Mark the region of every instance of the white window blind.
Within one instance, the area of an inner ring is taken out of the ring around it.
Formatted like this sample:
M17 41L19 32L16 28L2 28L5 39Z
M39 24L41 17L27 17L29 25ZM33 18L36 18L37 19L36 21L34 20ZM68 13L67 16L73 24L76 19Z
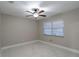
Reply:
M62 21L56 21L52 22L44 22L44 34L49 35L62 36L64 36L64 22Z
M52 33L52 29L51 28L52 24L49 22L45 22L44 25L44 34L51 35Z

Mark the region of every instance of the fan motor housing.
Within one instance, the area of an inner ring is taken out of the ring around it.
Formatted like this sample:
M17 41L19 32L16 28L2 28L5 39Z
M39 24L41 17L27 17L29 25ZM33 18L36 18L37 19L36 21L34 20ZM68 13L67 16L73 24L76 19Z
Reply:
M39 11L39 10L40 9L36 8L31 9L36 12Z

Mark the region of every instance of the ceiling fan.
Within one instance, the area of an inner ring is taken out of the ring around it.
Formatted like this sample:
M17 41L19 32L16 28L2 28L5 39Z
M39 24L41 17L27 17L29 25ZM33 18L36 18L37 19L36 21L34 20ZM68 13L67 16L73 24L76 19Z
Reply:
M32 11L25 11L25 12L31 13L32 15L26 15L26 17L29 17L29 16L34 16L36 19L38 16L46 17L46 15L42 14L43 12L45 12L44 10L41 10L37 8L33 8ZM33 12L32 11L33 11Z
M32 16L36 18L39 16L44 17L45 17L47 16L41 13L46 12L43 10L38 9L40 8L32 8L32 10L30 11L24 11L32 14L30 15L26 15L26 17ZM15 2L13 1L7 1L12 4ZM33 12L32 13L32 11L33 11Z

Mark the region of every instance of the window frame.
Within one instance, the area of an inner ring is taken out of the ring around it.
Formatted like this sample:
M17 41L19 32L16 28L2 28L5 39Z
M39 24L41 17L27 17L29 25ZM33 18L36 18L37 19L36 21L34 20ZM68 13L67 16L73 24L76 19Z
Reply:
M43 25L43 35L48 36L53 36L60 37L64 37L64 34L62 35L56 35L52 34L48 35L50 34L45 34L44 31L45 28L44 27L45 23L49 23L48 22L44 22ZM52 27L51 26L51 31L53 34L53 22L55 22L57 21L52 21L52 22L50 21ZM62 29L63 27L63 34L64 32L64 24L63 25ZM63 24L64 22L63 20Z

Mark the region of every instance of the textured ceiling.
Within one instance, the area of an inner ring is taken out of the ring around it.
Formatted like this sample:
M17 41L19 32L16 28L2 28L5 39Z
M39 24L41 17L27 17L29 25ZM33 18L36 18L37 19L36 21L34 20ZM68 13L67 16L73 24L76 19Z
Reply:
M77 0L76 2L70 1L71 2L67 1L69 2L65 1L67 2L63 1L35 1L37 2L33 1L35 2L31 1L17 1L13 3L9 3L6 1L1 1L0 4L0 11L1 13L11 15L20 17L24 17L25 19L25 15L28 15L28 13L23 12L26 10L30 10L32 8L36 8L36 7L41 9L45 9L43 10L47 11L43 13L45 14L49 17L55 15L59 13L65 12L73 9L79 8L79 3ZM40 20L42 17L39 17ZM32 16L31 18L33 18ZM30 17L29 16L29 18L30 18Z

